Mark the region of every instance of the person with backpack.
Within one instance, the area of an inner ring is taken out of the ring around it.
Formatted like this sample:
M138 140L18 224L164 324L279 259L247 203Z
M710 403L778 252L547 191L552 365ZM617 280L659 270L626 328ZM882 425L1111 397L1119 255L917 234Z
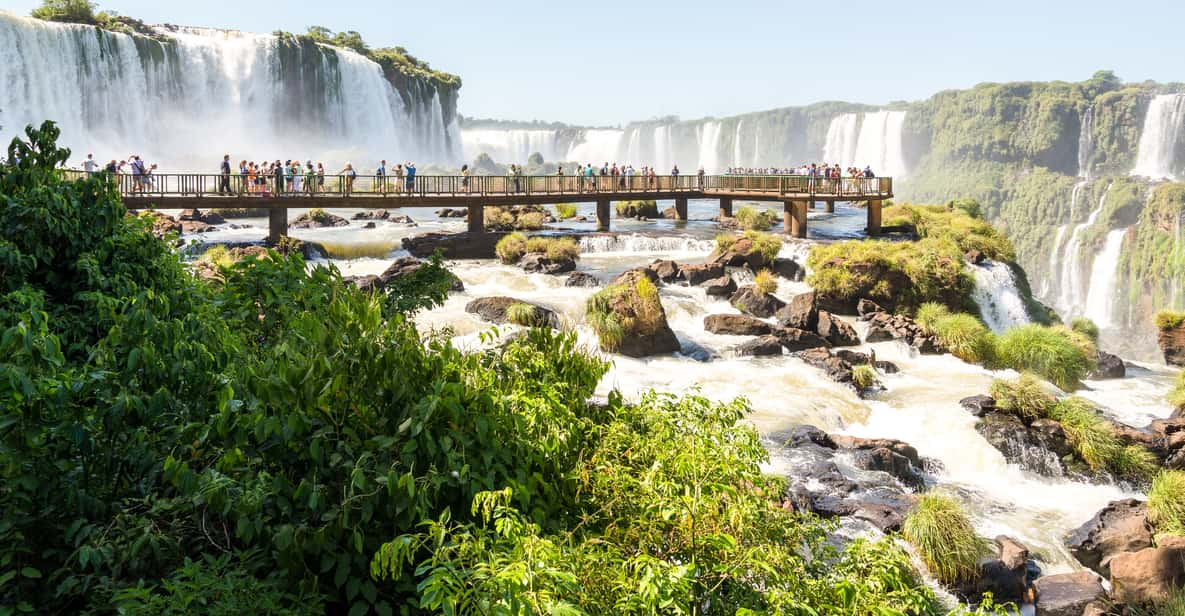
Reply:
M380 192L384 194L387 192L386 177L387 177L386 168L386 160L381 160L377 169L376 170L376 184L374 188L374 192Z
M412 192L414 189L416 170L414 163L409 161L405 164L406 176L406 183L405 187L408 192Z
M352 193L354 181L357 175L351 163L347 162L344 168L340 171L338 175L342 176L343 181L342 185L345 196L350 196Z

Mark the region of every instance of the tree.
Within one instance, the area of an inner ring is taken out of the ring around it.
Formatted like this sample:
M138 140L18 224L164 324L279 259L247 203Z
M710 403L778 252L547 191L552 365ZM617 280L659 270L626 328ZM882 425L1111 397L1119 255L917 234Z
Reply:
M30 15L35 18L50 21L73 23L80 23L96 25L95 11L97 7L96 3L89 0L43 0L42 6L33 10Z

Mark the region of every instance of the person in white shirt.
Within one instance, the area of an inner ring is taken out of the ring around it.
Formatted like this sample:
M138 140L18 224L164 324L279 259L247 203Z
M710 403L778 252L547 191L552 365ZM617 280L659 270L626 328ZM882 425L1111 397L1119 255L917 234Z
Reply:
M83 164L83 168L85 172L89 174L93 173L97 170L98 166L97 162L93 158L93 154L89 154Z

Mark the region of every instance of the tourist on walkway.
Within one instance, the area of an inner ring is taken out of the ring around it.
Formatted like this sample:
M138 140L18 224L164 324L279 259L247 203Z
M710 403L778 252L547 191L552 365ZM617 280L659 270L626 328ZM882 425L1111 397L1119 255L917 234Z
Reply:
M325 178L325 173L323 165L321 162L318 162L316 167L317 171L317 184L316 191L320 193L320 192L324 192Z
M376 170L376 184L374 188L374 192L380 192L384 194L387 192L387 177L386 162L385 160L381 160L377 169Z
M414 190L416 170L415 164L410 161L405 164L406 174L406 185L405 187L408 192L412 192Z
M697 172L698 184L698 188L702 190L704 188L705 168L701 165Z
M224 157L220 165L220 180L218 192L221 195L231 193L233 192L230 185L231 167L229 154L223 156Z
M400 193L403 191L404 175L404 168L402 164L397 164L395 171L395 179L394 184L396 193Z
M461 178L461 183L462 191L466 193L470 193L469 180L469 175L470 177L469 169L467 164L463 164L460 172Z
M83 167L84 171L88 174L92 174L96 171L98 167L98 163L94 159L93 154L88 154L86 159L83 163Z
M347 162L344 168L340 171L338 175L342 176L342 184L344 195L349 197L352 193L354 181L357 174L353 168L351 163Z
M275 181L275 194L277 197L282 195L286 191L285 182L285 176L284 169L279 160L277 159L273 165L272 171Z

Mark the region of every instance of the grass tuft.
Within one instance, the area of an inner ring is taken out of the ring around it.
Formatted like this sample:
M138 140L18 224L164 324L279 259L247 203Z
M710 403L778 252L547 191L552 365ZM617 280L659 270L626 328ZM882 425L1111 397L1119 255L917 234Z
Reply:
M967 362L991 364L994 360L996 339L990 330L978 319L970 314L958 313L938 318L932 325L933 332L944 346L955 356Z
M1177 470L1164 470L1155 476L1149 489L1147 503L1149 520L1153 525L1158 535L1170 535L1185 536L1185 471Z
M1015 381L1008 381L1001 379L996 379L991 383L990 394L995 400L998 408L1015 414L1029 421L1047 417L1058 401L1048 391L1040 379L1029 373L1023 373Z
M746 205L739 208L735 215L735 219L740 227L747 230L760 231L767 231L772 227L776 220L776 214L769 210L764 209L760 210L751 206Z
M1169 402L1176 408L1185 408L1185 371L1182 371L1178 376L1174 386L1168 395Z
M1089 342L1084 336L1072 336L1069 329L1050 328L1034 324L1030 324L1012 328L999 337L997 345L997 358L1001 366L1023 371L1031 371L1053 383L1063 390L1071 391L1077 387L1082 379L1094 368L1095 362L1087 352L1089 348L1083 342Z
M715 238L716 244L716 252L723 254L729 250L735 243L738 238L735 234L725 232L717 234Z
M853 383L858 390L863 391L875 385L878 380L876 370L870 365L866 364L863 364L852 367L852 373Z
M1158 312L1155 317L1155 324L1161 331L1174 329L1181 326L1185 321L1185 312L1175 312L1166 310Z
M767 269L761 269L755 276L754 281L754 285L757 291L763 295L771 295L777 290L778 284L777 278Z
M1097 344L1099 336L1099 328L1094 322L1087 318L1083 317L1079 317L1072 320L1070 326L1071 330L1088 338L1094 343Z
M575 218L577 214L577 206L574 204L557 204L555 207L558 219L568 219Z
M533 327L540 326L541 324L534 306L523 302L518 302L508 306L506 310L506 317L509 322L526 327Z
M921 305L916 312L915 321L922 331L928 335L934 335L936 332L935 326L938 320L951 314L949 310L945 305L935 302L926 302Z
M546 254L548 258L554 261L565 260L574 260L578 258L580 253L579 245L573 238L555 238L550 241L546 248Z
M952 586L971 579L978 574L978 560L989 553L987 542L977 535L968 515L960 502L952 496L937 491L920 496L912 512L905 519L902 530L903 536L918 550L930 573L941 583Z
M776 259L782 248L783 244L782 239L774 234L750 230L744 233L744 238L749 240L752 244L754 251L762 255L766 262L772 263Z
M225 246L217 245L206 250L197 260L198 261L222 267L227 267L233 264L234 260Z
M517 263L527 251L527 239L525 235L521 233L513 233L500 239L495 247L495 252L500 261L507 264Z

